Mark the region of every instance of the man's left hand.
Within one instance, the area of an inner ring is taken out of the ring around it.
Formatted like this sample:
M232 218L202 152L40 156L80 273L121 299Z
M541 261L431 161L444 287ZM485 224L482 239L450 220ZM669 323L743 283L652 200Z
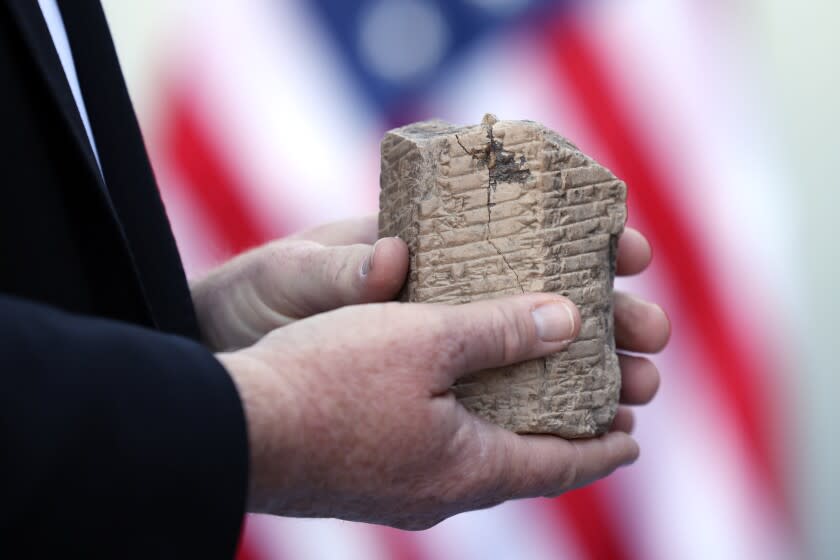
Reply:
M348 305L388 301L396 297L405 280L408 266L408 247L398 238L379 238L376 214L325 225L265 245L240 255L191 284L191 291L203 336L214 351L229 351L252 345L269 332L296 320Z

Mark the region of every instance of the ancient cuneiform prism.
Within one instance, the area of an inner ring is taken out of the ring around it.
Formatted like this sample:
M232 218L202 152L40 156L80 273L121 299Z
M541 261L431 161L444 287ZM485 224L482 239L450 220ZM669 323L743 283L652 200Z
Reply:
M578 337L564 352L512 366L473 373L460 379L452 389L461 403L475 414L518 433L549 433L568 438L588 437L607 432L617 409L621 381L613 336L612 293L618 239L626 219L626 185L561 136L532 121L500 121L488 114L480 126L458 127L436 119L388 131L381 144L380 236L400 236L410 249L409 277L401 295L401 301L455 303L527 292L553 292L569 297L579 308L583 323Z

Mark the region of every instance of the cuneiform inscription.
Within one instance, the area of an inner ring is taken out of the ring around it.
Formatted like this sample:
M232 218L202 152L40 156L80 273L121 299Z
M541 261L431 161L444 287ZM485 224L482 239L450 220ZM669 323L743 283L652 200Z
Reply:
M525 292L555 292L569 297L579 308L582 320L581 334L566 350L550 356L504 368L476 372L460 379L452 389L462 404L484 418L517 432L550 433L570 438L594 436L608 430L617 408L620 378L613 336L612 291L618 237L626 221L626 185L559 135L532 121L499 121L488 114L479 126L458 127L441 121L428 121L389 131L383 139L380 206L380 235L399 236L407 242L410 252L409 277L400 298L405 301L453 304Z

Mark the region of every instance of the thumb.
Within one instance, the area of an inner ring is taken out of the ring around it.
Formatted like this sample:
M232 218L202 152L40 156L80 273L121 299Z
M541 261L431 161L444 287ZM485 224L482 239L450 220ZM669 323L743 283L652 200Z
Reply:
M266 248L273 253L270 262L275 264L257 280L259 292L265 302L276 312L292 318L302 318L348 305L393 300L405 281L408 265L408 248L402 240L393 237L378 240L374 245L360 244L340 246L325 246L318 243L306 241L280 242Z
M571 301L564 297L550 293L535 293L481 301L458 305L437 305L426 308L437 315L437 320L415 325L413 339L421 346L420 342L426 339L435 350L430 356L422 355L425 364L432 360L436 370L443 374L438 380L439 388L444 391L460 376L477 371L500 367L550 354L564 349L580 333L581 321L579 311Z

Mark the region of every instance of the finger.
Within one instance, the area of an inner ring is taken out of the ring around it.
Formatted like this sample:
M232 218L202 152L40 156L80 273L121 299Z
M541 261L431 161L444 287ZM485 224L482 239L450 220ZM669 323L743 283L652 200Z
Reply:
M670 336L670 321L660 306L622 292L616 292L614 299L615 333L616 345L622 349L635 352L655 353L661 351L665 346Z
M512 435L503 472L511 473L512 493L517 497L555 496L605 477L619 467L634 462L639 456L639 445L627 433L616 431L588 440L566 440L549 435Z
M627 227L619 239L616 270L617 275L632 275L640 273L650 264L652 257L652 250L650 245L645 236L637 230Z
M648 403L655 395L660 383L660 377L657 368L649 359L639 356L619 354L618 358L620 366L622 379L620 400L622 403L636 405Z
M446 388L460 375L485 369L499 367L545 355L562 350L577 336L581 322L579 312L572 302L564 297L548 293L508 297L453 306L429 306L441 320L423 325L423 330L433 338L431 346L437 350L438 366L448 377L444 380Z
M610 432L623 432L629 434L631 434L635 426L635 418L633 410L625 406L620 406L617 411L616 415L610 428Z
M607 476L620 467L631 464L638 459L640 451L638 444L629 434L622 432L612 432L600 437L587 440L575 440L570 442L575 449L574 474L570 482L555 490L554 495L587 485Z
M263 286L264 293L273 294L272 308L291 318L300 318L348 305L392 300L399 291L405 280L408 264L408 252L406 244L397 238L383 238L373 246L360 244L346 246L326 247L316 243L300 242L283 242L273 247L275 260L281 263L261 280L269 285Z
M378 217L376 213L364 216L352 218L318 226L293 235L285 239L290 240L307 240L317 242L327 246L362 244L373 244L378 238Z

